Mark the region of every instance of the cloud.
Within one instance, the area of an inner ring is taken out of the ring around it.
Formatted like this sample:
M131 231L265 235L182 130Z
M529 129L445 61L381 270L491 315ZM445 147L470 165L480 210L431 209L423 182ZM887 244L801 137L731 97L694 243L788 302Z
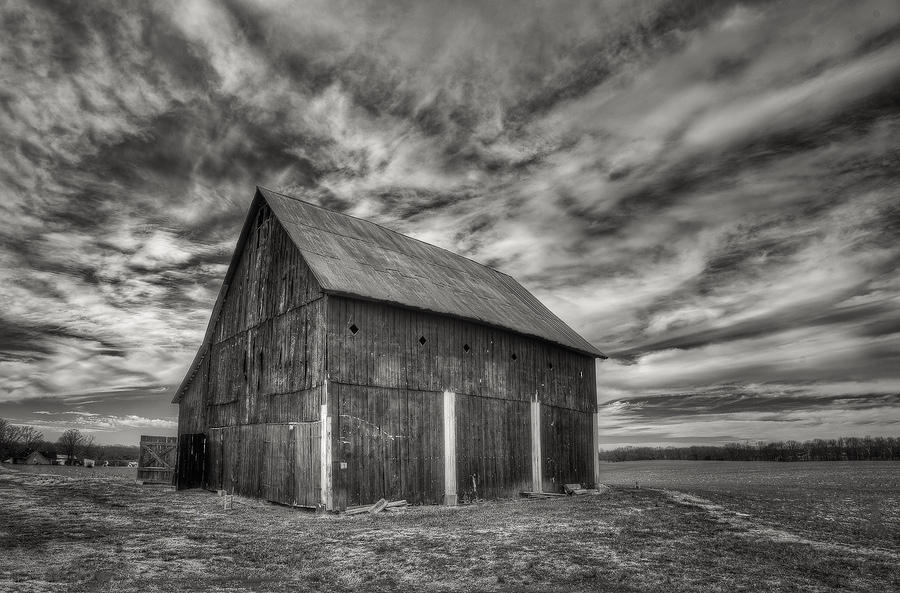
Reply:
M839 435L860 436L884 433L891 434L900 423L900 381L894 379L886 381L746 384L709 385L687 391L647 393L610 401L601 407L601 438L606 449L636 443L648 443L660 446L675 446L697 443L769 440L805 440Z
M167 432L177 429L177 420L173 418L149 418L136 415L109 415L80 411L74 411L54 412L39 410L31 413L40 416L40 418L21 418L13 419L13 423L33 427L37 430L48 433L45 438L60 434L69 429L76 429L86 433L96 433L100 438L106 433L118 433L132 429L144 429L161 430Z

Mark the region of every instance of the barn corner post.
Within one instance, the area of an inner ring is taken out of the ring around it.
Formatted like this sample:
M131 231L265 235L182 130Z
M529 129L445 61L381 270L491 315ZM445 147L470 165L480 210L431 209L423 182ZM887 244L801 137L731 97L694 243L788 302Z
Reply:
M600 430L600 411L599 404L596 404L594 408L592 423L592 457L593 479L594 487L598 487L600 483L600 463L599 452Z
M443 503L447 506L456 506L458 497L457 490L456 437L456 393L449 391L443 391L443 445L444 467L444 492Z
M332 476L330 460L331 458L331 434L327 403L320 406L320 473L321 495L320 506L326 510L333 510L332 485Z

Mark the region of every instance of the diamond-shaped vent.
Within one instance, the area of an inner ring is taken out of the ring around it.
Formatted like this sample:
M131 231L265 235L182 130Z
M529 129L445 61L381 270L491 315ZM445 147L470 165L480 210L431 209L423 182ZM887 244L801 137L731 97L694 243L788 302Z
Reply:
M549 370L553 370L553 368L554 368L552 363L548 363L548 368Z
M420 337L418 340L419 344L424 346L426 344L427 340L424 336L420 336Z
M470 350L471 349L469 345L467 344L466 343L463 347L464 352L468 353Z
M349 326L349 331L354 335L358 333L359 329L359 327L355 324L353 324Z
M511 359L513 360L517 360L517 355L516 353L512 353L511 355Z

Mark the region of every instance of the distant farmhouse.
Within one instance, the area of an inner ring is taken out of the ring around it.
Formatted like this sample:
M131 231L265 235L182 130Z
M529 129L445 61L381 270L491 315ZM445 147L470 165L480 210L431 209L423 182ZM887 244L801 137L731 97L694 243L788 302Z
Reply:
M328 210L287 195L258 187L201 345L173 401L179 404L179 434L176 482L179 488L206 487L288 504L338 510L384 498L434 504L519 495L522 491L559 491L564 483L595 483L597 468L595 359L606 357L556 316L510 276L450 252L365 221Z
M53 462L40 452L38 451L33 451L26 456L23 463L30 465L49 465Z

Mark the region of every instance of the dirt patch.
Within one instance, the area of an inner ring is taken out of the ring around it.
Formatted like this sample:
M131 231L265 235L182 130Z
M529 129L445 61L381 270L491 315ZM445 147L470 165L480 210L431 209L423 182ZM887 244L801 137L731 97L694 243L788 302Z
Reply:
M848 545L811 539L799 535L786 530L766 525L749 514L735 511L713 502L693 495L671 490L658 490L676 503L703 509L713 520L730 526L745 536L763 538L775 542L807 545L816 549L861 556L880 556L895 561L900 561L900 553L884 549L873 548L857 545Z

